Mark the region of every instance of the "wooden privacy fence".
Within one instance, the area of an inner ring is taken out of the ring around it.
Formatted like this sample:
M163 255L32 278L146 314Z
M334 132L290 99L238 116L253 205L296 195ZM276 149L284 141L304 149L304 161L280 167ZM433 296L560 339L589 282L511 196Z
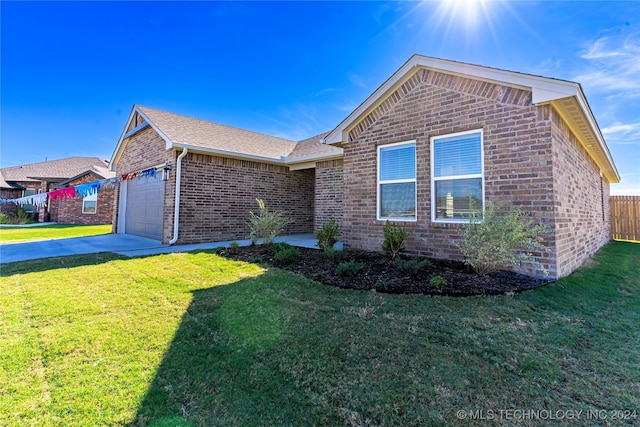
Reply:
M611 196L610 200L611 214L611 219L612 239L629 240L640 241L640 196Z

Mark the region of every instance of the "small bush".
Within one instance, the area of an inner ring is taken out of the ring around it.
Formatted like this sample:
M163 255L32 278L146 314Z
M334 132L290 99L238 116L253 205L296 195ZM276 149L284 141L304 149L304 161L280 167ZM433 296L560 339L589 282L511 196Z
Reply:
M380 292L385 292L389 290L390 284L389 282L383 279L381 279L376 282L374 286L375 289Z
M400 252L404 251L404 244L408 236L408 232L405 224L399 225L401 224L392 223L387 220L383 229L383 233L384 239L382 249L394 259Z
M239 244L235 241L233 241L232 243L231 241L229 248L229 252L234 253L236 253L237 252L239 248Z
M355 276L364 268L365 264L352 261L347 262L343 262L338 265L336 269L336 274L345 277L351 277Z
M332 260L338 260L343 258L344 256L344 251L342 250L336 249L332 247L325 247L323 250L323 255Z
M323 225L321 229L316 232L315 236L318 241L317 245L320 249L324 250L327 248L333 248L334 244L338 241L339 227L336 223L334 219L330 219L328 223Z
M396 268L400 271L407 274L416 275L422 270L430 266L431 266L431 262L426 259L413 258L409 260L403 260L399 258L396 258L395 263Z
M0 212L0 224L8 224L8 220L9 218L7 214Z
M550 250L539 242L539 235L549 233L548 227L543 224L534 224L532 219L528 218L526 213L517 208L507 211L503 209L498 205L491 205L485 210L484 219L471 218L469 223L460 233L461 238L456 244L464 256L466 264L470 266L476 273L483 276L502 269L512 267L521 262L533 263L546 274L549 274L539 261L535 259L530 251L545 252Z
M300 257L300 251L296 247L290 246L279 250L275 252L274 257L279 264L287 265L293 263L296 259Z
M433 277L430 280L430 285L438 288L447 286L448 285L448 281L444 278L438 275Z
M265 205L263 199L256 199L259 206L259 213L257 214L250 211L250 224L251 230L249 236L253 244L271 244L276 237L282 233L288 222L283 213L278 211L270 211Z
M273 242L275 243L271 243L270 248L273 252L274 254L280 251L286 250L287 249L293 247L293 246L285 242Z

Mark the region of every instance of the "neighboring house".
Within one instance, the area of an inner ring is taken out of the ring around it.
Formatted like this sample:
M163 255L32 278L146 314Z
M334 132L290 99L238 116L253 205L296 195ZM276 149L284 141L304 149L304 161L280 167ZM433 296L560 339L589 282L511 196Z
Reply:
M524 209L536 220L547 223L553 232L543 238L549 252L538 257L553 278L568 275L610 239L609 185L620 179L610 154L582 90L577 83L415 55L331 132L302 142L290 141L138 106L134 107L110 163L119 175L151 167L172 168L167 181L146 179L127 181L120 191L115 230L156 238L167 244L240 239L248 237L247 212L257 209L254 198L263 198L269 208L283 210L292 221L286 233L311 232L333 217L339 222L344 247L380 251L383 227L387 220L407 223L413 232L406 245L409 252L437 258L461 259L454 242L469 216L470 200L476 210L491 202ZM519 271L540 275L532 266L521 265Z
M72 157L0 169L0 173L4 179L0 181L0 198L5 199L17 198L52 191L59 188L78 185L115 176L113 172L108 169L108 161L93 157ZM113 214L113 191L104 191L97 195L84 198L49 200L45 206L39 209L27 204L21 208L35 217L41 222L53 221L63 224L110 224ZM10 214L15 214L18 206L12 203L0 204L0 211Z

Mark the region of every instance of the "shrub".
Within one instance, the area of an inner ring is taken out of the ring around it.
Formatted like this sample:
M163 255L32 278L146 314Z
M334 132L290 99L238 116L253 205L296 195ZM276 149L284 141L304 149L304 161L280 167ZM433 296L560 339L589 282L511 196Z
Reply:
M283 231L288 222L283 213L278 211L270 211L265 205L263 199L256 199L259 206L259 213L257 214L250 211L250 216L251 230L249 236L253 244L271 244L275 238Z
M410 274L415 276L423 269L431 266L431 262L426 259L413 258L409 260L403 260L399 258L396 258L395 263L397 269L401 272Z
M334 219L330 219L328 223L323 225L321 229L317 231L315 236L318 241L317 245L320 249L324 250L327 248L333 248L334 244L338 241L339 227L336 223Z
M328 258L334 260L342 259L344 256L344 251L342 250L336 249L332 247L325 247L323 250L323 254Z
M8 224L8 220L9 218L7 214L0 212L0 224Z
M394 259L398 254L404 250L404 244L408 236L408 232L405 224L392 223L387 220L383 229L383 233L384 239L382 249Z
M234 253L238 252L239 246L238 242L234 241L232 243L231 241L229 248L229 252Z
M438 288L443 287L448 285L448 281L444 278L438 275L433 277L430 280L430 285Z
M352 261L347 262L343 262L338 265L336 269L336 274L345 277L352 277L356 275L364 268L365 264Z
M380 292L386 292L389 290L390 284L387 280L381 279L376 282L374 286L375 289Z
M470 266L476 273L483 276L504 268L512 267L521 262L528 262L532 263L542 270L545 275L549 274L539 261L535 259L530 251L548 252L548 248L541 244L539 235L549 233L549 228L543 224L534 224L533 220L527 217L526 213L517 208L507 211L503 209L498 205L489 205L485 211L484 219L471 218L469 223L460 233L461 238L456 244L464 256L466 264Z
M300 251L296 247L289 245L284 246L280 246L278 250L275 251L274 257L280 264L287 265L292 263L300 257Z
M285 250L293 246L285 242L274 242L270 244L270 248L273 252L274 254L280 251Z

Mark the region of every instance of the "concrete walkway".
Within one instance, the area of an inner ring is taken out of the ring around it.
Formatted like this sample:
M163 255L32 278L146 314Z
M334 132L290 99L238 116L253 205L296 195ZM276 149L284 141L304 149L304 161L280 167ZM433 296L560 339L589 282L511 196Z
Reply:
M0 245L0 263L7 263L35 259L102 252L112 252L131 257L176 252L183 252L221 247L229 247L231 241L216 242L186 245L164 246L158 241L126 234L108 234L106 235L41 241L33 242L5 244ZM278 237L274 241L283 241L298 247L316 248L317 241L312 233ZM251 240L236 240L240 246L247 246L251 244ZM335 246L341 248L341 242Z

